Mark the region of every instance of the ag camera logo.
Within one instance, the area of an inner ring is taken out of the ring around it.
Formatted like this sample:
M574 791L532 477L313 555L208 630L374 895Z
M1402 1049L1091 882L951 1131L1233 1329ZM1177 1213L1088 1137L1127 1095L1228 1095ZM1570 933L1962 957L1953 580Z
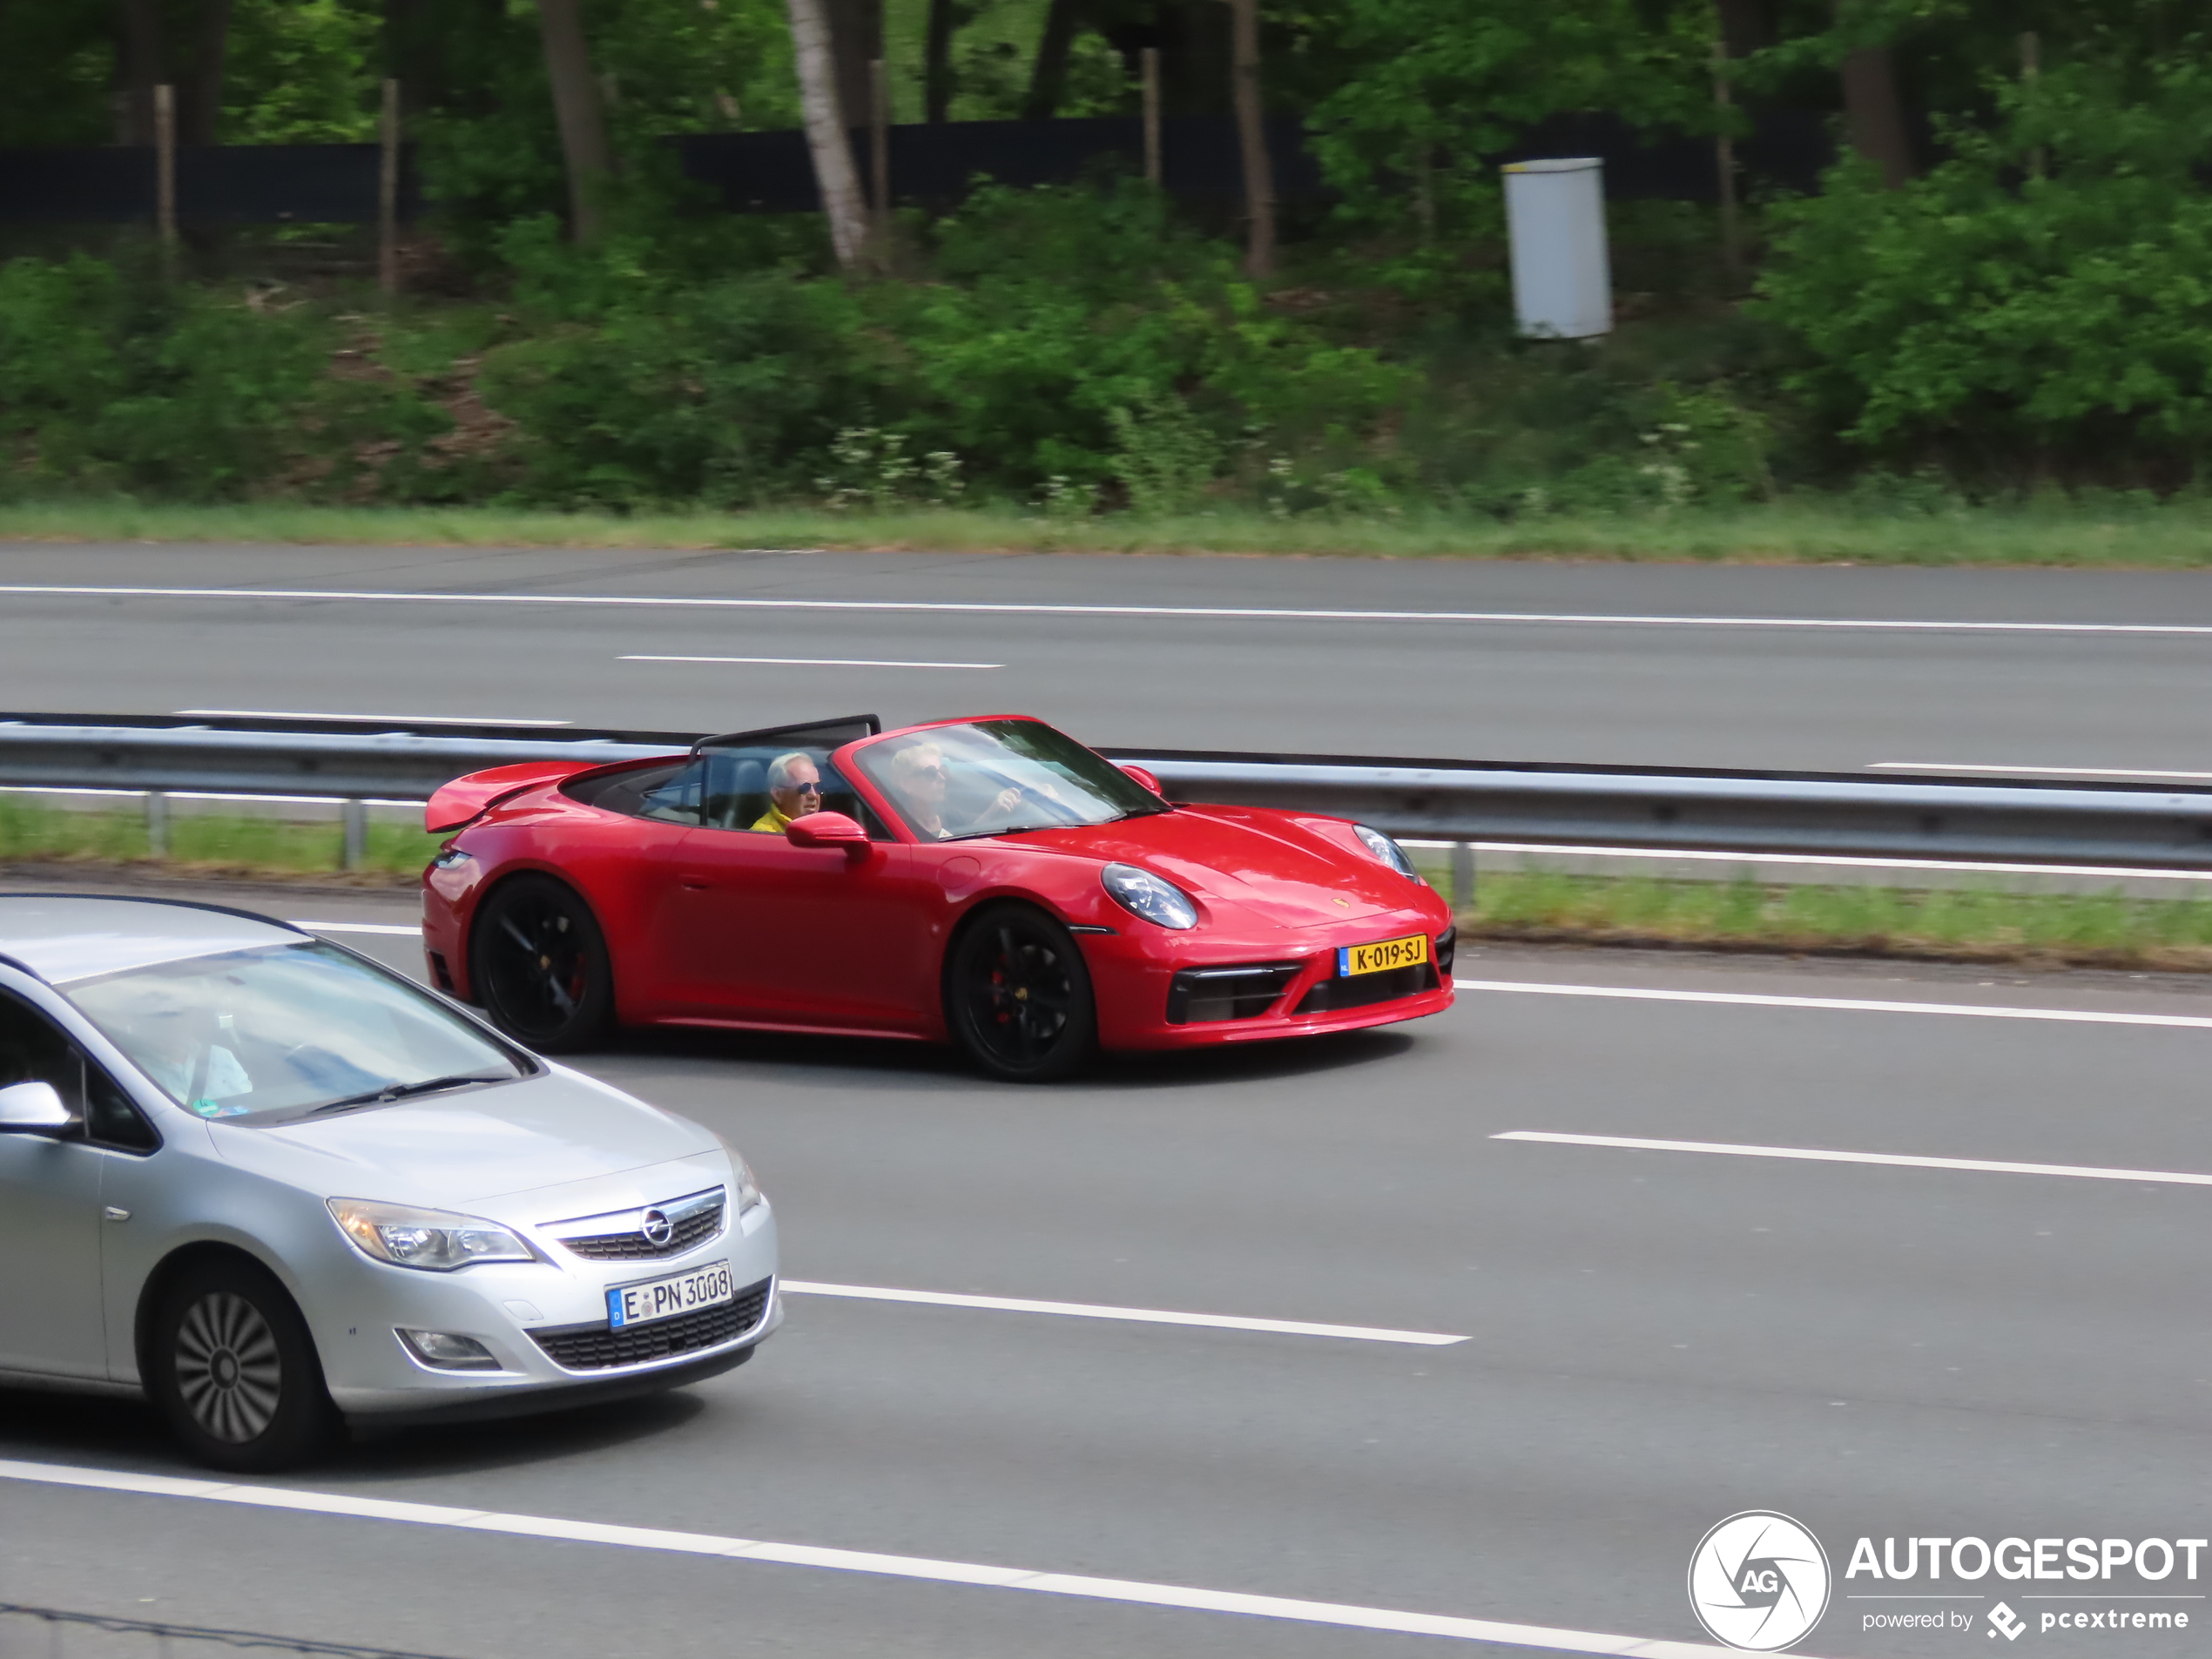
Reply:
M1710 1528L1694 1551L1689 1572L1689 1595L1696 1617L1711 1636L1730 1648L1755 1652L1774 1652L1790 1647L1813 1630L1831 1600L1831 1572L1824 1550L1811 1531L1788 1516L1769 1511L1746 1511L1730 1517Z

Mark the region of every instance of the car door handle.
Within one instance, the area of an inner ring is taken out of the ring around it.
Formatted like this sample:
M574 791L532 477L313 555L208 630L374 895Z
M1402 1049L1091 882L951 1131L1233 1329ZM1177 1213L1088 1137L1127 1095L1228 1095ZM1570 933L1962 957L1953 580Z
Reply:
M126 1209L110 1205L104 1209L104 1219L111 1223L124 1223L131 1219L132 1212Z
M679 876L679 885L686 890L701 891L711 889L711 884L706 878L698 875L686 874Z

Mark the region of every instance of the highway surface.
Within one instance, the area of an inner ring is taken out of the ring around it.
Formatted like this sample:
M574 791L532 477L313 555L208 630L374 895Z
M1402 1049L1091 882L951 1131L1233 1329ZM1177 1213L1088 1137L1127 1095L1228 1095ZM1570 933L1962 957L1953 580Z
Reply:
M1097 743L1509 759L1833 769L1907 765L2212 772L2212 586L2196 573L1627 566L1300 559L156 546L57 546L0 545L0 709L130 712L201 710L513 719L722 731L870 708L894 721L993 709L1035 711ZM348 597L229 597L234 588Z
M1868 1658L1993 1650L1981 1620L2000 1588L2031 1621L2089 1590L2202 1597L2212 1567L2159 1583L1949 1584L1973 1628L1943 1635L1866 1629L1870 1593L1925 1590L1842 1576L1857 1536L2184 1538L2212 1534L2212 1336L2203 1318L2212 996L2182 981L1489 950L1462 954L1460 1006L1415 1027L1296 1048L1108 1066L1088 1082L1037 1090L982 1084L937 1053L893 1044L636 1036L586 1062L592 1072L715 1126L749 1154L779 1211L791 1280L1365 1329L1361 1337L802 1293L755 1364L676 1398L558 1419L373 1440L281 1482L297 1508L127 1488L135 1474L193 1478L136 1407L0 1395L0 1458L66 1467L92 1487L62 1487L0 1463L0 1599L485 1659L757 1655L1374 1659L1544 1642L1576 1651L1686 1653L1630 1642L1703 1642L1683 1588L1692 1546L1733 1511L1777 1508L1812 1527L1833 1559L1837 1598L1804 1651ZM405 898L312 896L287 906L401 967L415 963ZM2197 1611L2190 1633L2025 1636L2037 1650L2195 1656L2212 1614L2196 1599L2129 1605ZM1496 1137L1514 1132L1884 1155L1871 1163ZM765 1559L734 1559L670 1533L766 1542ZM0 1620L0 1652L46 1653L40 1636ZM1328 1623L1243 1597L1331 1604ZM150 1651L72 1635L68 1655Z

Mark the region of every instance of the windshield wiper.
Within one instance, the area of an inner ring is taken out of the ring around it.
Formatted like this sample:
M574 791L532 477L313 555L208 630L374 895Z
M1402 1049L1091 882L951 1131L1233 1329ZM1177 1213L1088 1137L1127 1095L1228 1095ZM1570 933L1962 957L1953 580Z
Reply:
M369 1103L381 1103L472 1084L508 1080L501 1076L478 1073L453 1075L403 1083L390 1084L379 1089L325 1103L314 1109L317 1113Z

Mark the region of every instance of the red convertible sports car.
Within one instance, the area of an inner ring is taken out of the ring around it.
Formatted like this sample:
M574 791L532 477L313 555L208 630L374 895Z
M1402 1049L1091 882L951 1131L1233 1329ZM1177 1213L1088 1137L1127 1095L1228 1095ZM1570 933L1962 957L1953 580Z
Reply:
M615 764L533 762L473 774L444 786L428 805L428 827L455 835L425 871L425 942L433 978L528 1044L555 1052L585 1046L617 1023L769 1029L954 1042L990 1075L1028 1081L1065 1076L1096 1049L1162 1049L1348 1029L1423 1016L1450 1006L1453 934L1449 908L1387 836L1342 819L1269 809L1170 804L1150 773L1114 764L1036 718L998 715L885 731L866 716L705 738L687 753Z

